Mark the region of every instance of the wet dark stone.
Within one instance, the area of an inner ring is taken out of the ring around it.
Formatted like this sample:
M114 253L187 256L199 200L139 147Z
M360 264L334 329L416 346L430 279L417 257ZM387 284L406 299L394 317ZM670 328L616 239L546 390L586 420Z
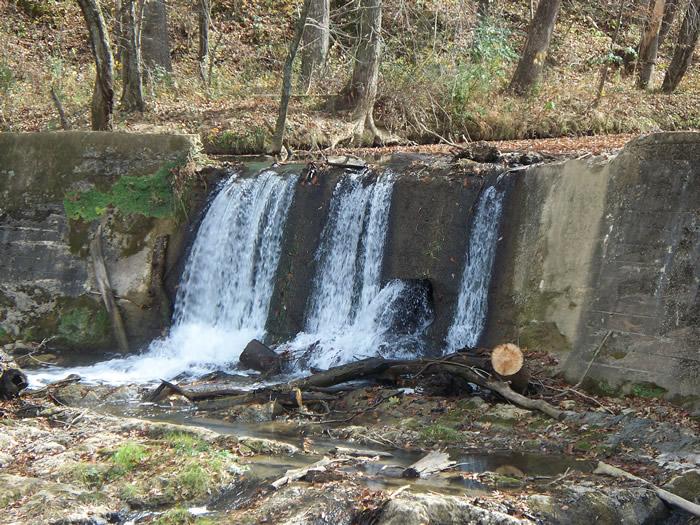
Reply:
M280 371L281 365L281 358L278 354L256 339L252 339L248 344L240 356L239 360L242 367L246 369L251 369L263 372L275 373Z

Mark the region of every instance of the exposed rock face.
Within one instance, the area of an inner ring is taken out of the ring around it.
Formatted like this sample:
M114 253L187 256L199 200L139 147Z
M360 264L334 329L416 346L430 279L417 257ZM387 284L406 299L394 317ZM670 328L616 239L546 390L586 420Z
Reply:
M170 235L168 258L171 264L179 255L183 227L177 217L170 170L186 163L195 146L189 136L70 132L66 133L0 134L0 242L3 255L0 259L0 345L17 340L38 342L50 337L49 346L74 349L110 349L114 347L107 315L94 286L88 250L89 240L99 222L103 224L103 242L108 272L126 323L127 331L135 345L149 340L161 330L163 318L150 293L150 265L153 245L158 235Z
M643 137L630 142L615 159L595 158L533 167L515 177L512 195L504 211L504 227L491 289L489 323L485 343L501 343L504 339L519 340L523 346L560 353L568 380L578 382L593 360L585 385L611 393L619 392L651 397L661 395L692 407L700 402L700 274L700 133L662 133Z

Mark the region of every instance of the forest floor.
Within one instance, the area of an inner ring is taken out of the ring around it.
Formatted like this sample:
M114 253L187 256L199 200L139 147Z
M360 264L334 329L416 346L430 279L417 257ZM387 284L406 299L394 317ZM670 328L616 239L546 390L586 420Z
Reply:
M656 397L609 398L580 393L557 381L546 378L540 395L568 412L562 422L482 395L448 395L422 387L385 387L366 385L349 390L329 407L336 422L324 423L329 414L305 409L284 409L275 402L232 407L220 402L194 404L175 394L156 403L140 403L144 388L91 386L66 381L0 405L0 493L3 523L188 523L401 524L474 522L487 523L633 523L694 523L691 517L666 506L645 483L615 479L592 473L599 461L612 464L697 503L700 492L700 420ZM431 451L444 451L455 464L430 476L407 478L405 469ZM293 482L271 485L295 469L309 469Z
M657 90L671 56L676 28L662 47L650 91L639 91L634 86L634 76L614 66L599 105L593 104L602 60L609 51L612 32L611 16L619 2L565 3L554 35L542 85L526 98L513 97L504 91L524 38L529 18L527 2L501 1L488 30L480 34L474 27L474 12L448 2L410 3L388 0L385 5L385 49L375 113L378 123L395 137L399 146L410 148L416 144L453 143L475 140L501 140L567 138L553 143L557 148L580 137L594 136L595 148L619 147L619 134L636 134L656 131L700 128L700 68L693 64L677 93L666 95ZM147 112L127 115L116 108L115 124L118 131L191 133L199 136L208 154L261 154L267 149L277 112L283 62L297 12L295 0L272 2L229 0L218 2L213 16L211 84L205 86L199 78L196 57L196 18L188 2L174 0L169 6L173 71L154 71L145 87ZM52 87L62 101L72 130L89 129L89 110L94 71L83 23L76 2L63 0L45 4L29 0L0 1L3 12L0 31L0 131L36 131L60 129L59 120L51 98ZM343 31L334 36L325 76L306 93L293 93L288 122L288 142L292 150L325 150L348 124L349 115L333 108L334 94L342 91L352 65ZM634 48L639 37L639 11L626 12L619 45ZM540 148L544 142L518 143L518 149ZM571 147L579 151L589 150L589 142L573 142ZM341 28L349 21L341 17L331 23ZM107 22L111 23L113 14L107 9ZM116 94L121 89L117 75Z

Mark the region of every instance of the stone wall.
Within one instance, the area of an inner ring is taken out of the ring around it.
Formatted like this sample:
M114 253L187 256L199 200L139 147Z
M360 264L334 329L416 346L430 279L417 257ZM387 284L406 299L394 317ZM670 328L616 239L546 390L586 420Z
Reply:
M0 134L0 344L16 341L38 342L51 337L51 347L90 351L114 348L109 321L93 280L88 244L98 225L102 224L104 250L108 272L126 322L127 331L135 349L157 335L167 321L149 291L151 282L150 265L153 245L158 235L169 235L171 239L169 253L171 264L179 255L183 228L178 216L176 197L173 191L171 170L183 166L195 149L192 140L186 136L69 132L65 133Z
M515 176L513 192L504 216L502 238L492 285L489 321L484 343L494 343L511 338L532 349L544 349L558 353L567 380L577 383L583 376L585 385L605 392L667 397L690 406L700 403L700 181L700 133L663 133L635 139L615 158L591 158L532 168Z

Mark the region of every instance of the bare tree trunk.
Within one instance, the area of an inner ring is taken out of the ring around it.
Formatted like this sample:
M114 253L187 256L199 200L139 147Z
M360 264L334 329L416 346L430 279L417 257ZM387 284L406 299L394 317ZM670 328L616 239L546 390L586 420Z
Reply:
M657 56L659 39L659 34L664 12L665 0L652 0L649 6L648 21L640 42L639 51L639 75L637 83L637 87L644 90L648 87L654 68Z
M679 34L678 40L671 63L670 63L663 81L662 90L667 93L673 92L677 88L690 65L692 61L692 58L700 36L700 0L690 0Z
M277 154L281 152L284 137L289 100L291 96L293 65L304 30L309 11L311 0L305 0L302 9L289 50L285 63L281 98L277 121L269 153L273 154Z
M660 49L669 33L674 21L680 1L678 0L666 0L666 4L664 9L664 13L659 34L658 43L658 48Z
M209 59L209 36L211 16L211 5L210 0L199 0L199 10L198 14L199 26L199 41L198 56L200 71L200 75L204 83L207 84L207 67Z
M143 64L146 68L151 69L159 68L168 72L172 71L172 64L170 52L170 43L168 31L168 24L167 7L164 0L147 0L144 7L143 25L141 39L141 45Z
M300 89L304 92L308 92L314 73L325 63L329 47L330 33L330 0L312 0L309 9L308 17L304 29L302 41L302 59L300 81Z
M561 0L540 0L533 20L529 28L527 40L521 57L509 87L510 91L519 95L523 95L529 92L540 80L549 45L561 4Z
M114 19L114 35L116 47L116 52L115 57L118 63L123 63L123 58L125 54L124 47L125 40L124 39L124 5L122 0L115 0Z
M64 107L56 89L55 86L52 86L50 91L53 102L56 109L59 115L61 126L63 130L70 130L70 125L65 113Z
M96 66L96 76L91 109L91 126L93 130L111 130L113 126L113 107L114 103L113 72L113 61L108 34L100 6L97 0L77 0L83 14L90 37L90 44Z
M607 80L610 64L606 59L602 67L598 86L595 99L594 98L593 107L597 107L602 97L605 84ZM621 28L625 4L625 0L620 0L617 19L617 24L614 35L613 35L610 46L610 52L612 53L617 43Z
M361 0L360 7L359 42L356 51L355 63L347 97L350 107L354 109L354 139L360 141L366 127L374 134L375 138L381 138L381 134L376 127L373 118L374 105L377 93L381 52L382 0Z
M125 0L123 6L126 24L124 28L125 46L125 54L123 58L123 87L121 101L121 108L126 111L145 111L145 104L143 94L143 86L141 60L141 18L137 12L135 0Z

